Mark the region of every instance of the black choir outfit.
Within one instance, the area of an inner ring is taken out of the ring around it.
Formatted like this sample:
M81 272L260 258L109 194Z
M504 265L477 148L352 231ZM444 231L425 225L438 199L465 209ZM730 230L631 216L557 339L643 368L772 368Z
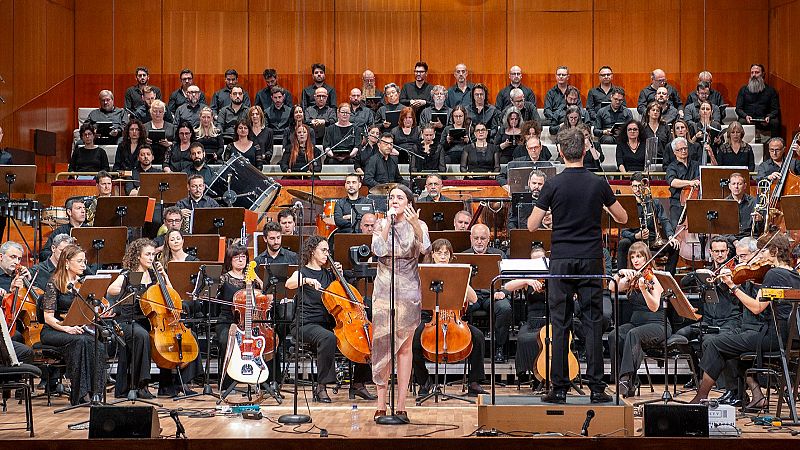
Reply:
M248 138L259 146L263 155L263 164L271 164L273 156L274 135L272 129L265 127L256 135L251 129ZM263 168L257 166L260 170Z
M538 338L539 333L542 327L546 326L546 296L544 292L536 292L529 286L522 291L526 302L526 315L525 320L519 328L517 336L517 343L515 360L516 372L518 375L528 372L534 372L536 365L536 360L540 352Z
M166 140L174 143L177 139L176 132L176 127L177 126L165 120L162 128L155 128L152 121L146 121L144 125L149 136L152 131L164 131ZM165 160L165 155L170 151L170 147L163 146L156 141L151 143L154 159L153 164L164 164Z
M327 126L323 138L322 146L324 150L330 149L337 158L328 156L326 159L326 164L353 164L354 159L349 156L353 149L360 147L362 140L362 134L359 128L353 124L345 126L340 126L338 122Z
M672 152L672 148L667 146L672 140L670 128L666 123L660 122L656 130L653 130L649 124L645 123L642 124L641 137L642 142L646 142L648 138L656 137L658 141L658 148L657 152L656 163L662 161L665 157L664 155L668 152ZM640 150L645 148L640 145Z
M290 167L291 148L284 147L284 151L281 158L280 164L281 171L286 172L312 172L312 167L310 166L306 167L310 161L306 157L304 149L299 150L294 164ZM314 172L321 172L323 165L322 160L320 157L314 164ZM314 158L318 158L321 154L320 149L314 145ZM308 139L312 139L310 135Z
M411 128L410 132L407 134L403 128L398 126L391 130L391 133L394 139L394 146L419 154L420 152L421 135L420 128L416 126ZM400 151L399 159L401 163L409 163L414 156L411 153Z
M338 233L358 233L360 230L359 226L362 215L356 210L355 205L371 203L371 200L360 196L354 200L352 200L348 197L342 198L337 200L334 209L334 220ZM344 219L344 215L351 215L350 219Z
M699 179L700 174L699 165L696 161L687 160L688 165L676 160L666 168L666 178L668 185L671 185L672 181L676 179L683 180L692 180ZM682 211L684 207L680 204L682 188L677 188L669 187L670 195L670 217L673 227L676 227Z
M610 107L611 99L611 89L616 86L609 86L608 90L603 89L602 85L598 85L588 91L586 108L590 115L592 120L596 120L598 114L601 109L607 106ZM630 116L630 112L627 108L625 99L623 98L621 109L627 111Z
M355 170L360 169L363 171L365 170L367 163L372 156L379 153L377 145L371 145L368 140L360 149L353 160L354 168Z
M460 163L460 168L461 172L500 172L500 152L498 147L488 142L484 147L478 148L474 142L465 146L462 152ZM472 176L471 179L491 179L494 177L488 176Z
M424 158L422 158L412 155L410 166L410 172L437 172L444 173L447 169L444 155L440 146L434 143L427 147L423 144L420 144L418 154Z
M441 147L441 151L444 155L447 164L460 164L462 154L464 149L470 142L469 138L470 134L470 130L462 128L457 128L452 125L447 125L443 130L440 138L439 145ZM462 129L466 131L466 140L462 139L456 139L451 142L447 142L447 137L451 129Z
M755 171L755 161L753 149L750 144L743 142L740 145L738 152L734 152L730 143L725 142L719 146L715 153L716 160L720 166L746 166L750 172ZM769 158L767 154L767 159Z
M72 172L89 172L108 171L109 167L108 156L106 152L102 147L98 146L89 150L84 146L78 146L72 153L68 166L68 170Z
M164 166L169 167L172 172L182 172L193 165L190 155L190 152L188 148L184 151L180 149L180 142L175 142L172 147L165 155L164 160Z
M404 180L400 174L397 158L391 155L385 158L381 153L377 153L370 158L364 171L363 184L370 188L380 184L394 182L404 184Z
M252 165L256 167L259 171L262 170L265 163L265 158L263 150L258 143L250 140L250 145L244 152L237 148L233 142L226 146L223 153L223 162L235 156L240 156L245 158Z

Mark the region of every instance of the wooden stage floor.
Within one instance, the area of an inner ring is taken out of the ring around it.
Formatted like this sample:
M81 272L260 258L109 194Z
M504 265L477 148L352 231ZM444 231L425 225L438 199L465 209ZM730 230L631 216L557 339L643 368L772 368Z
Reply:
M156 399L164 406L159 411L162 437L174 437L175 425L168 412L178 409L189 441L162 441L158 448L237 448L241 450L241 445L232 445L239 440L265 439L284 444L279 448L301 448L308 450L317 445L330 445L319 439L321 429L327 430L328 438L339 440L338 448L378 448L392 441L391 448L414 448L413 441L424 438L442 447L463 449L476 444L486 445L485 441L472 437L478 429L477 405L451 400L435 403L431 400L419 407L415 406L410 392L408 397L410 424L401 426L378 426L373 421L374 406L372 402L361 400L348 400L346 387L335 395L329 390L334 402L326 405L312 402L310 388L300 391L299 412L312 415L313 423L299 426L281 426L276 419L282 414L291 412L291 396L287 395L283 405L279 406L271 397L262 403L263 420L249 420L215 411L215 401L208 397L175 401L168 398ZM88 429L69 430L67 425L88 419L89 408L82 408L56 415L52 411L69 403L65 397L54 398L52 407L47 406L45 397L34 398L35 438L30 438L24 429L11 430L15 425L24 428L24 407L15 401L9 401L7 412L0 414L0 439L12 448L93 448L98 441L87 441ZM615 448L619 444L654 448L654 442L684 442L711 448L721 439L703 440L712 444L707 445L694 439L647 439L642 437L642 419L636 414L634 437L593 439L570 437L559 445L551 438L531 438L522 430L517 430L508 437L524 438L529 444L534 439L560 447L579 448L589 441L594 442L593 449L597 446ZM751 417L741 417L736 421L743 434L737 439L737 447L747 448L760 439L769 439L772 446L785 443L796 446L790 429L772 430L752 424ZM520 391L515 386L498 388L498 395L531 395L531 389L523 387ZM657 386L654 394L645 387L642 397L631 399L635 401L660 398L660 390ZM351 407L355 403L358 407L358 428L351 427ZM693 393L684 393L677 398L687 401ZM448 393L455 394L460 388L451 386ZM128 448L134 442L148 442L144 441L125 441ZM496 437L494 442L507 442Z

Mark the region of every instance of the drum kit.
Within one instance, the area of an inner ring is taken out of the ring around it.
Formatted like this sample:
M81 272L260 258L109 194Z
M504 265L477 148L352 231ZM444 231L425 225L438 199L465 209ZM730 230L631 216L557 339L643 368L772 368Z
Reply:
M223 163L208 189L210 193L217 199L232 207L243 207L259 214L260 221L278 197L282 186L256 168L244 156L236 155Z

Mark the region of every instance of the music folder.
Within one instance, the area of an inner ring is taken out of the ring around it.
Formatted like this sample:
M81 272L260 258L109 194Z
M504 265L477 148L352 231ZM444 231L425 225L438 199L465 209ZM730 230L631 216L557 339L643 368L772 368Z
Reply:
M612 125L611 130L611 134L614 135L618 134L625 125L625 122L617 122Z
M391 111L386 110L385 115L385 120L391 124L391 128L397 126L399 122L399 118L401 110Z
M163 128L159 130L149 130L148 133L148 137L154 144L166 139L166 132Z
M94 125L97 135L101 137L106 138L111 137L110 133L113 127L113 122L107 121L101 121L99 122L95 122Z
M467 130L463 128L450 128L448 132L448 136L453 140L458 140L463 139L466 135Z
M434 122L438 122L442 124L443 125L447 125L448 115L446 112L432 112L431 115L431 121Z

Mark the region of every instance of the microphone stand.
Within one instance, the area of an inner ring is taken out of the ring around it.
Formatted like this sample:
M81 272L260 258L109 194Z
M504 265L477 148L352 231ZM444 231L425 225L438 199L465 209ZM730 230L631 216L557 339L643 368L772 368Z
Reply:
M325 156L325 152L321 151L319 156L316 157L310 161L304 166L301 168L301 172L307 170L309 167L311 170L311 195L313 201L315 189L316 167L316 162L321 159ZM311 218L314 212L314 205L311 201L311 214L309 214L309 225L311 225ZM301 238L300 245L302 250L302 238L303 232L300 233ZM301 219L301 226L305 224Z
M282 424L297 424L312 423L312 418L308 415L298 413L298 375L300 334L299 317L302 313L303 309L303 286L299 283L302 279L301 272L302 266L298 264L297 277L298 282L297 295L297 301L300 306L300 315L297 311L297 304L295 304L294 327L296 332L294 350L294 367L293 410L292 414L283 414L278 418L278 422ZM303 249L303 240L304 232L299 233L299 248ZM305 215L301 204L299 211L301 218Z
M395 344L395 250L396 230L395 223L396 211L394 215L389 214L389 218L391 229L391 264L389 306L390 310L390 331L389 335L390 341L390 357L391 361L390 365L391 369L388 377L390 406L390 414L377 417L374 422L379 425L403 425L408 423L405 420L395 414L395 383L393 379L396 371Z
M206 305L204 318L200 319L200 323L206 326L206 354L204 368L204 384L202 392L199 392L187 395L177 396L173 399L175 401L202 396L210 396L216 399L220 398L219 394L214 394L210 381L211 342L211 327L212 323L211 314L211 301L205 301ZM201 265L197 277L197 282L204 286L206 293L206 298L211 298L211 287L216 281L207 275L205 265ZM192 294L197 302L196 290Z

